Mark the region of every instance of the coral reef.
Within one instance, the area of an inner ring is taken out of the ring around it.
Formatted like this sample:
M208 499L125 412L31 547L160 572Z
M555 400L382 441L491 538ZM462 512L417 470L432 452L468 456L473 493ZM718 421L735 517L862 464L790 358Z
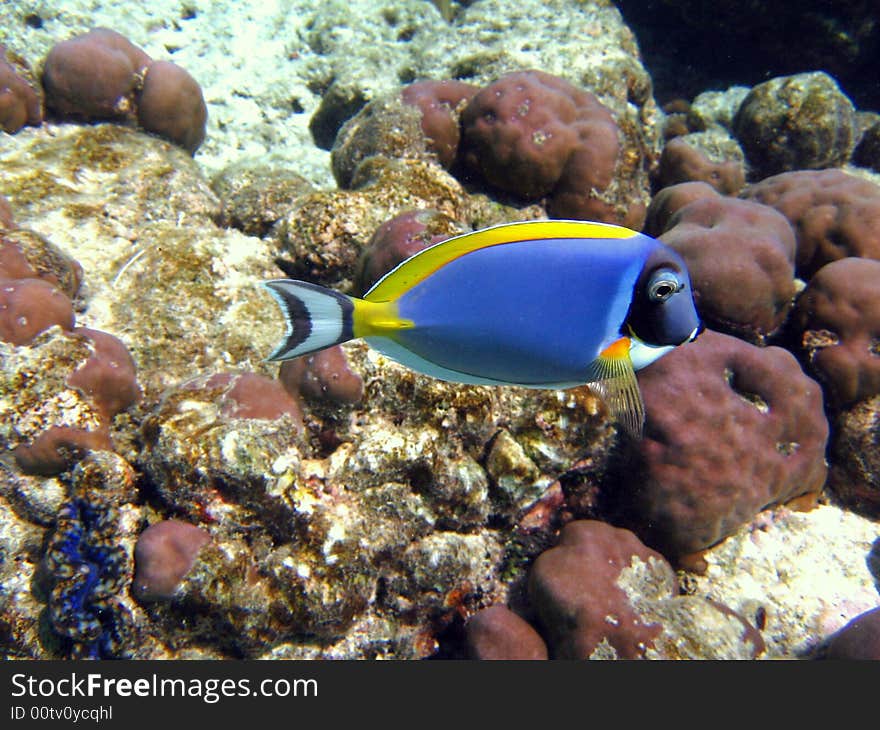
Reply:
M5 46L0 43L0 129L7 133L14 134L26 125L37 126L42 123L42 111L40 97L37 92L9 61Z
M877 441L880 436L880 420L877 415L880 410L880 396L875 396L859 402L849 409L842 412L836 417L830 449L831 468L829 473L828 486L838 500L856 511L877 518L880 514L880 456L876 447Z
M733 130L744 151L754 177L758 179L788 171L842 166L849 158L856 142L855 111L850 99L842 92L834 79L824 72L810 72L772 79L753 87L742 102L733 121Z
M205 138L207 110L200 87L188 72L171 62L154 60L120 33L107 28L97 28L54 45L44 61L42 77L47 109L63 119L135 121L144 129L170 140L193 154Z
M525 71L505 75L476 93L461 112L461 156L467 169L488 181L491 185L526 200L547 199L547 211L554 217L616 222L637 229L641 227L646 206L644 195L645 182L640 150L622 135L610 111L594 95L562 79L540 71Z
M744 162L742 152L737 143L725 136L717 140L717 135L707 132L680 135L666 143L661 154L656 177L660 188L691 181L701 181L707 183L723 195L736 195L745 184Z
M819 269L800 296L792 316L792 329L801 347L801 353L810 370L823 385L827 403L837 409L880 393L880 291L877 286L880 276L880 261L850 257L837 260Z
M830 637L828 644L823 653L823 658L833 660L880 660L880 606L854 618L843 628Z
M633 446L633 452L622 451L615 485L607 489L608 508L643 540L672 560L686 558L719 542L768 506L819 494L826 478L825 450L828 432L819 385L803 373L793 355L778 347L760 348L726 335L706 330L695 342L684 345L640 372L639 380L646 406L645 438ZM625 487L635 482L639 489Z
M742 197L774 207L789 220L797 235L796 269L799 276L807 280L824 265L838 259L852 256L880 259L880 186L840 170L825 170L819 171L799 170L769 177L744 189Z
M548 658L547 646L539 634L528 622L506 607L496 604L480 611L470 618L467 624L467 649L470 658L482 660L540 660Z
M735 339L724 357L673 360L661 386L642 373L650 412L646 450L681 455L695 482L683 484L613 429L599 398L587 388L560 392L459 386L418 376L356 342L281 367L263 360L285 325L258 282L285 274L358 293L410 252L444 235L563 211L554 188L529 202L495 184L492 198L454 150L461 145L460 115L479 91L500 83L538 119L546 96L562 121L565 104L594 94L595 127L617 144L613 162L591 170L581 131L561 173L578 199L605 198L588 214L639 226L652 182L704 178L661 190L652 204L654 235L676 228L692 204L729 209L718 194L737 195L742 158L729 132L746 88L708 94L658 110L634 38L612 2L529 1L515 12L500 0L460 3L450 23L422 0L401 0L389 8L362 0L292 1L281 16L272 8L162 2L123 8L51 1L25 18L21 3L0 3L7 63L39 99L43 92L20 52L36 59L56 103L46 121L0 137L0 284L52 291L70 304L70 316L23 343L0 342L0 651L4 658L129 657L144 659L420 658L464 655L539 658L571 652L576 636L549 643L537 604L525 605L529 571L556 589L609 594L659 633L641 657L752 657L765 641L767 657L798 657L876 603L876 589L864 558L876 536L876 501L876 397L834 407L831 504L800 515L772 505L821 487L824 420L817 387L775 348L755 349ZM871 256L869 203L855 216L865 228L828 229L846 256ZM704 549L706 573L674 576L667 560L686 550ZM194 538L175 562L150 541L169 526ZM544 572L556 551L597 557L566 575ZM103 58L94 99L69 69ZM650 549L624 530L594 521L589 539L571 538L586 517L628 524ZM836 211L872 195L852 188L835 200ZM686 513L687 504L716 489L706 500L710 515ZM600 194L578 188L595 182L611 168L612 181ZM622 654L601 637L591 655L603 657ZM660 474L676 495L663 503ZM873 122L858 116L863 143ZM709 331L687 350L718 339ZM73 45L68 68L54 64ZM752 339L771 336L749 324ZM637 456L623 469L616 456Z
M200 549L210 541L210 535L206 530L187 523L172 519L159 521L148 526L139 536L134 551L135 571L131 587L133 595L141 601L151 601L171 598L190 569Z
M795 293L794 273L795 235L785 217L768 207L754 202L716 195L703 197L680 207L667 220L659 239L677 251L687 264L694 290L694 296L701 318L714 329L730 332L756 343L762 343L779 329L788 315ZM668 199L664 207L669 210L674 199Z
M356 293L363 294L384 275L400 263L424 248L461 233L465 232L460 224L438 211L421 209L405 211L395 216L378 227L360 256L354 275L354 288Z

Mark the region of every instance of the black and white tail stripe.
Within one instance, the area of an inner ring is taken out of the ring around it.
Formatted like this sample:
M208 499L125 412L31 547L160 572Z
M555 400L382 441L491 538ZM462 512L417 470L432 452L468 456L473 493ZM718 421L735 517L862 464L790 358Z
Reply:
M346 341L353 338L353 326L352 322L353 302L349 297L320 286L306 282L286 279L264 281L263 285L278 303L286 320L287 330L285 337L267 359L271 361L285 360L309 354Z

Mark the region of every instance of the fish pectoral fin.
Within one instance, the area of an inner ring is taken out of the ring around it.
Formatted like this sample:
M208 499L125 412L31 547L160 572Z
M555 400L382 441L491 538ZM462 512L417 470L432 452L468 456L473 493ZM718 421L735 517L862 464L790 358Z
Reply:
M627 338L622 338L610 346L591 363L588 372L589 386L598 391L606 404L613 419L622 425L626 431L636 439L641 439L645 417L644 405L632 362L629 356L628 349L629 342Z

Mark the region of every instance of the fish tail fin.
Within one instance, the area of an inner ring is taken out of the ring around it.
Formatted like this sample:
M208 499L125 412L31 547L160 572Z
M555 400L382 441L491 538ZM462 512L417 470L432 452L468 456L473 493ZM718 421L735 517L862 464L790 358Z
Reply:
M321 286L306 282L287 279L276 279L261 283L279 305L287 326L286 335L266 360L273 361L286 360L313 353L355 338L353 322L355 303L361 301Z

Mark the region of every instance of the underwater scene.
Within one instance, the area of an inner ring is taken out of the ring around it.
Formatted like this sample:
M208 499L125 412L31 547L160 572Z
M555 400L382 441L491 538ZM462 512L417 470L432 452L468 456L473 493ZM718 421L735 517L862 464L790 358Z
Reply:
M880 35L873 2L762 3L727 0L315 0L102 2L98 0L6 0L0 6L0 653L4 659L880 659Z

